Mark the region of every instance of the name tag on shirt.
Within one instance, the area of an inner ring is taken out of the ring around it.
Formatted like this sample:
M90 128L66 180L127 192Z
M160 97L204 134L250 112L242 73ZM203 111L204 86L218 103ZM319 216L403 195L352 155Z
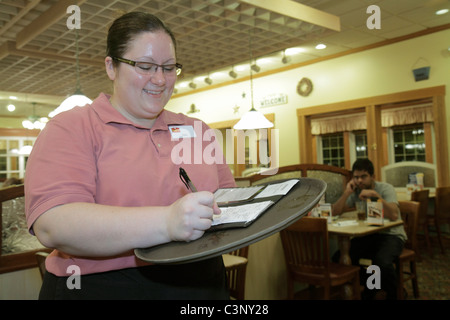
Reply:
M179 126L173 125L175 126L170 126L168 127L171 134L172 140L174 139L187 138L195 138L196 134L192 126L188 125L177 125Z

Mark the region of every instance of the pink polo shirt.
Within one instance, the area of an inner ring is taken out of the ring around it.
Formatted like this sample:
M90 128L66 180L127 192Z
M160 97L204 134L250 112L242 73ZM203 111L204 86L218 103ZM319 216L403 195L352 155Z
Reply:
M39 216L55 206L76 202L83 202L119 206L167 206L189 192L179 177L179 166L186 170L197 189L214 192L217 188L235 186L234 179L223 157L220 145L215 141L213 131L202 121L164 110L159 116L151 129L141 127L124 118L110 103L108 94L102 94L90 105L79 107L60 114L51 120L40 134L27 163L25 185L26 216L31 233L33 224ZM54 250L48 258L46 264L48 271L59 276L72 275L66 271L70 265L78 265L82 274L94 273L138 266L146 264L134 256L132 251L126 253L121 256L104 259L85 259L73 256ZM197 137L174 139L169 129L177 132L179 128L193 128Z

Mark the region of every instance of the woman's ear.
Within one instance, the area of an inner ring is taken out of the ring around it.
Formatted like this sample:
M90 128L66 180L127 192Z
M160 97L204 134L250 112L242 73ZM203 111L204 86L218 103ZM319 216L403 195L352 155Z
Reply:
M116 70L113 63L113 59L111 57L107 56L105 59L105 65L106 71L110 80L115 80L116 74Z

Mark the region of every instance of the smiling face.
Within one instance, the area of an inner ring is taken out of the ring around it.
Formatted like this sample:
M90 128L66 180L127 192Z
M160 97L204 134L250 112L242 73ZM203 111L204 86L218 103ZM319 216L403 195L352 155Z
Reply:
M139 125L150 128L169 100L173 92L174 86L177 78L175 74L164 74L160 66L153 75L143 75L136 72L135 67L129 64L121 63L115 67L111 57L106 57L105 61L107 73L109 77L114 82L114 92L110 99L111 103L120 113L133 122ZM142 62L148 62L160 65L175 64L176 60L175 48L171 37L163 31L155 32L143 32L137 35L128 45L127 49L121 58Z

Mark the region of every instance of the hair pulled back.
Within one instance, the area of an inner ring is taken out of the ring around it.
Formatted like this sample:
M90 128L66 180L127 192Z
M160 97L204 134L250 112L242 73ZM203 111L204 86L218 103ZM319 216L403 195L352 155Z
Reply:
M115 57L123 57L124 53L127 51L129 43L135 39L141 32L152 32L163 31L171 37L176 51L176 40L170 29L158 18L150 13L140 12L131 12L123 15L115 20L110 27L108 32L107 41L106 56ZM118 64L114 60L113 64Z

